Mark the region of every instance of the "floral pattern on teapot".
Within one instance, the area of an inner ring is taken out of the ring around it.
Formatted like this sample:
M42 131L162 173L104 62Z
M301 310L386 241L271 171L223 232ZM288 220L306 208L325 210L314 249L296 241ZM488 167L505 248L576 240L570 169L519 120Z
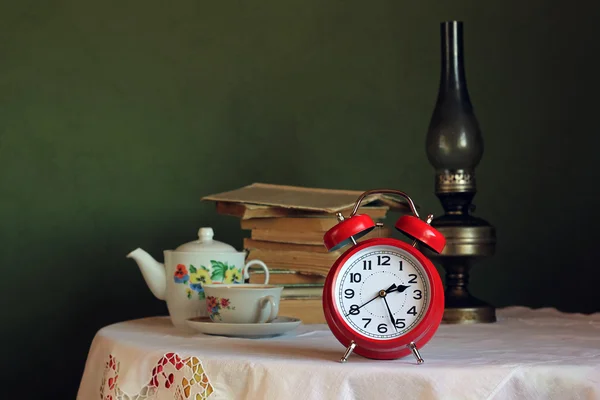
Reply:
M174 283L189 285L186 291L188 299L192 299L197 292L198 299L205 300L205 293L202 284L223 283L229 284L242 282L242 273L241 268L237 268L233 265L228 265L228 263L214 260L210 260L211 265L211 269L204 266L196 267L190 264L189 269L183 264L177 264L174 274Z

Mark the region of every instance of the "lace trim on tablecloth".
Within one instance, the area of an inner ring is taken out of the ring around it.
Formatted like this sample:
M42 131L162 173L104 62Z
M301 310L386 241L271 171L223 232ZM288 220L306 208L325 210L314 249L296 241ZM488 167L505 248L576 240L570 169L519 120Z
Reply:
M152 371L152 376L148 384L141 389L137 394L128 394L119 388L119 379L120 363L111 353L105 365L104 375L100 389L100 400L145 400L164 399L185 400L189 399L198 400L206 399L213 393L214 389L209 380L200 361L197 357L191 357L183 358L176 353L166 353L156 364Z

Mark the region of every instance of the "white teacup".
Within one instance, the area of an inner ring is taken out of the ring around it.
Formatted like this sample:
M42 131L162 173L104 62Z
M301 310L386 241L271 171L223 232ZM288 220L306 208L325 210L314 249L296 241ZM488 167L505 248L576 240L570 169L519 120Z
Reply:
M283 288L278 286L263 284L237 284L233 285L221 284L203 284L206 295L206 303L208 314L212 321L218 323L265 323L270 322L277 317L281 293Z

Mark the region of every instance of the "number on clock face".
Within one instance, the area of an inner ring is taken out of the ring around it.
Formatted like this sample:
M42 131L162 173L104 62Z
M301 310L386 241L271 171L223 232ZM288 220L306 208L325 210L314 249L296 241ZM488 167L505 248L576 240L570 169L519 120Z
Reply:
M415 327L423 317L428 306L430 289L426 274L416 259L406 251L392 246L374 246L362 250L352 256L341 268L335 284L335 301L338 309L349 326L358 333L366 336L383 340L399 337Z

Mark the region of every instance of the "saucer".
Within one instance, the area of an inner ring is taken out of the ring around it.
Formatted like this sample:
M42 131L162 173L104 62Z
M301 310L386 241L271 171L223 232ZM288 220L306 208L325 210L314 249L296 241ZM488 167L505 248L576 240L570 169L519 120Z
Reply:
M300 325L302 321L296 318L280 316L268 323L230 323L212 322L209 317L203 317L191 318L186 321L189 326L196 331L204 334L226 336L247 338L251 338L280 335L294 329Z

